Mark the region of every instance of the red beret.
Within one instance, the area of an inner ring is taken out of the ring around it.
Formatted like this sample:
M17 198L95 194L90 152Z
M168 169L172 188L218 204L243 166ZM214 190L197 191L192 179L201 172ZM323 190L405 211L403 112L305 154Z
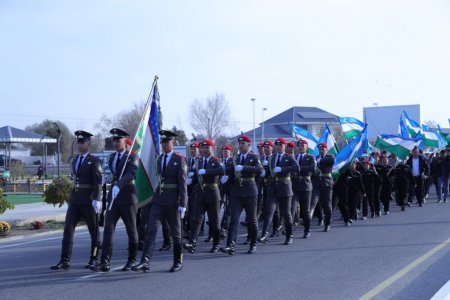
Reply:
M200 146L209 146L214 147L214 142L211 140L208 139L203 141L200 143Z
M288 142L287 145L288 147L295 148L295 144L292 142Z
M372 151L371 156L375 156L380 157L380 154L377 152L373 152Z
M251 143L251 141L250 137L246 136L241 136L238 138L238 142L244 141L250 143Z
M228 145L226 145L222 147L222 150L228 150L232 151L232 147Z
M193 148L199 148L199 143L195 142L193 143L188 147Z
M261 143L258 143L257 148L260 149L258 148L263 148L264 147L264 143L263 142L259 142Z
M324 142L320 143L319 142L318 147L324 148L327 148L327 144Z
M297 145L308 145L308 142L305 140L300 139L299 141L298 139Z
M272 141L267 140L262 144L265 146L275 147L274 146L274 145Z
M286 145L287 143L285 139L281 137L280 137L275 141L275 145L280 144Z
M130 146L131 146L133 142L131 142L133 141L129 138L126 139L126 144Z

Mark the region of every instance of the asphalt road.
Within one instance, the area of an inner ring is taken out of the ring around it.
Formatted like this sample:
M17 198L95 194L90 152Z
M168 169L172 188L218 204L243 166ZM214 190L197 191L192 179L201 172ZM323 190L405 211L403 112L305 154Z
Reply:
M127 242L124 229L121 225L116 232L112 265L113 271L106 274L94 273L83 268L88 258L89 236L85 228L76 232L71 270L65 271L53 271L48 268L59 260L62 233L0 243L0 283L1 299L86 299L94 297L105 297L109 299L201 299L358 299L372 291L368 296L377 299L430 299L450 278L450 204L437 204L432 196L424 207L412 207L403 212L394 206L390 215L364 221L358 221L350 227L344 227L336 212L331 232L323 233L321 227L313 226L310 239L301 239L302 230L295 231L294 243L288 246L282 245L284 237L275 238L268 244L258 245L257 252L251 255L247 254L247 246L238 246L236 256L229 256L223 253L209 254L210 245L200 241L196 255L184 254L184 270L175 274L168 271L172 263L172 252L155 252L150 273L121 272L120 268L125 264L127 255ZM245 228L241 227L240 241L244 240Z

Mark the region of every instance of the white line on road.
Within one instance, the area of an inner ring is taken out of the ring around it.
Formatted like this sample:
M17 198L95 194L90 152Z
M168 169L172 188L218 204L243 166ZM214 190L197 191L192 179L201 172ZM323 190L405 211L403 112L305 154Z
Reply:
M450 298L450 281L449 281L430 299L433 300L449 300Z
M98 276L104 275L110 273L108 272L97 272L93 274L92 274L79 277L77 280L82 280L87 279ZM123 268L121 267L118 267L111 269L110 272L114 272L115 271L120 270Z

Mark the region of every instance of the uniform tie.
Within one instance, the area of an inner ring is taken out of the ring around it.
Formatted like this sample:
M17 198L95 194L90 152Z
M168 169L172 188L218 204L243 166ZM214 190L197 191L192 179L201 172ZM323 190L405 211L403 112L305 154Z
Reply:
M163 166L162 173L164 173L166 168L167 158L168 155L166 154L164 155Z
M79 157L78 164L76 170L77 174L81 166L84 156L80 155Z
M278 156L276 163L276 167L278 167L280 164L281 160L281 156L279 153Z

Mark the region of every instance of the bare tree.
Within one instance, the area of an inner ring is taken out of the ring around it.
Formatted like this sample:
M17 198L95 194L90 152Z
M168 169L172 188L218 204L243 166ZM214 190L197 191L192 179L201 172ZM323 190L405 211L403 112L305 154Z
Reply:
M223 94L216 93L216 94L201 101L197 99L192 102L190 106L190 122L193 129L198 132L198 134L212 139L224 134L230 123L230 107Z

